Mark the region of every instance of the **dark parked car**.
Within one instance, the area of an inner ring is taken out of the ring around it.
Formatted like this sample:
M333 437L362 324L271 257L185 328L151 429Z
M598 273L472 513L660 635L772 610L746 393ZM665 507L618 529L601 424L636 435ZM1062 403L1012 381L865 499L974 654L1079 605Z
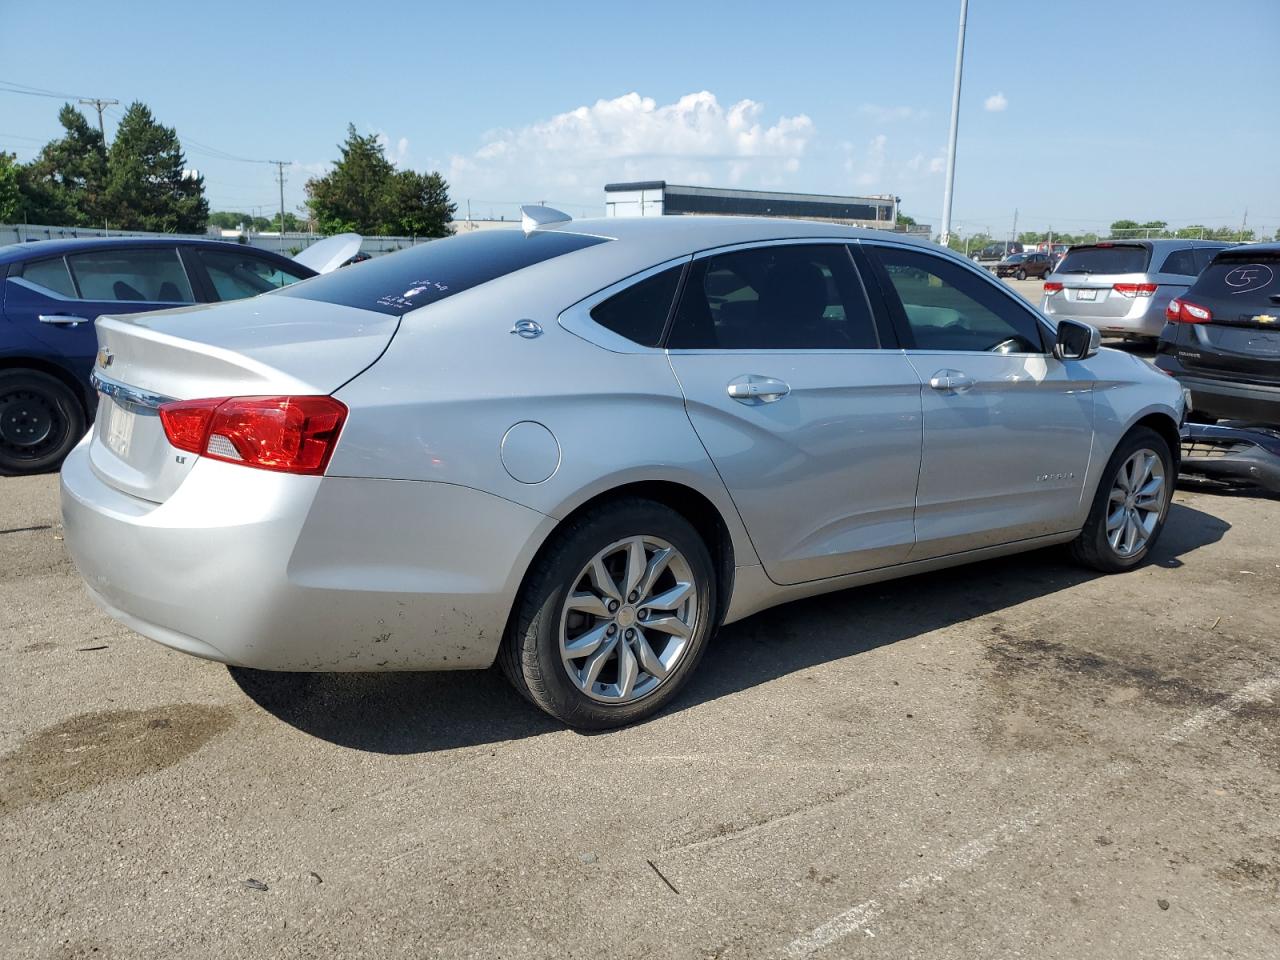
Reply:
M1187 291L1169 302L1155 365L1178 379L1189 390L1193 420L1184 433L1185 471L1219 480L1250 483L1280 492L1280 244L1272 243L1231 248L1218 253Z
M1187 291L1169 302L1158 348L1157 366L1179 379L1190 391L1194 411L1201 416L1280 426L1280 243L1236 247L1218 253Z
M998 263L995 269L996 275L1000 277L1014 277L1019 280L1024 280L1030 277L1045 278L1052 270L1053 262L1048 254L1040 252L1013 254Z
M98 349L94 323L99 315L137 313L191 304L247 298L315 275L314 270L284 256L230 242L159 238L88 238L41 241L0 247L0 441L0 474L30 473L55 468L85 432L96 410L96 396L88 380Z
M1000 261L1014 254L1020 254L1024 252L1024 246L1018 242L993 242L970 254L972 260L981 264L990 265Z

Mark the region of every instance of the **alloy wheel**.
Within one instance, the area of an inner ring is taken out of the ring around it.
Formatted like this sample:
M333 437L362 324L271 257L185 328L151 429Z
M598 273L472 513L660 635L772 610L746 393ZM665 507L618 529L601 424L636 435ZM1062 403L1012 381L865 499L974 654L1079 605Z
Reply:
M1121 466L1117 473L1110 492L1106 525L1106 537L1109 545L1119 558L1129 558L1140 552L1147 544L1160 521L1164 506L1165 484L1165 471L1162 459L1151 449L1143 448L1132 454Z
M593 700L613 704L632 703L653 693L669 678L689 650L700 616L697 585L689 561L670 542L652 536L635 536L614 542L596 554L572 582L560 619L559 646L563 666L578 689Z

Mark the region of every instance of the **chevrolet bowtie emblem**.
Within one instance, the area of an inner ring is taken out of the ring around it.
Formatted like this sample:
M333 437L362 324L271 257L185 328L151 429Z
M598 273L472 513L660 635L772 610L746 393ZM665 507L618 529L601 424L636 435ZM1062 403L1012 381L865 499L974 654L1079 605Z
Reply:
M97 358L97 363L100 367L105 368L111 366L114 360L114 355L108 348L103 348L98 351Z
M1277 322L1277 318L1274 316L1264 314L1255 316L1254 319L1258 324L1273 324Z

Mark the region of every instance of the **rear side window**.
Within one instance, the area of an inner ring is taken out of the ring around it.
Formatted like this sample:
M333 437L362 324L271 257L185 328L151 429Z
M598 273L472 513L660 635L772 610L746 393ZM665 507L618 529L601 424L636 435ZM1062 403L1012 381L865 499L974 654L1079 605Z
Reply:
M1272 305L1271 297L1280 296L1280 254L1270 253L1247 258L1238 254L1217 259L1208 266L1187 294L1188 299L1199 297L1210 300L1223 300L1243 306Z
M1191 276L1197 275L1199 271L1195 261L1194 250L1189 248L1171 251L1165 259L1160 271L1164 273Z
M674 300L683 266L679 266L661 272L636 283L593 308L590 315L595 322L637 344L652 347L659 344Z
M83 299L103 301L189 303L194 301L191 285L175 248L147 248L125 249L111 248L85 253L69 255L67 259Z
M287 270L264 258L248 253L243 254L214 250L197 250L196 254L205 270L218 301L236 300L250 297L294 283L304 278L307 274Z
M839 243L814 245L775 245L715 255L695 261L690 269L668 344L670 348L743 350L876 349L880 343L863 289L847 248Z
M608 241L604 238L558 231L536 231L527 235L517 229L484 231L429 242L395 253L352 265L281 290L277 294L359 308L397 316L538 263Z
M1057 273L1114 274L1146 273L1150 259L1150 249L1141 245L1107 245L1077 246L1069 250L1058 269Z
M68 298L76 298L76 293L63 258L58 257L28 262L20 265L16 275L30 282Z

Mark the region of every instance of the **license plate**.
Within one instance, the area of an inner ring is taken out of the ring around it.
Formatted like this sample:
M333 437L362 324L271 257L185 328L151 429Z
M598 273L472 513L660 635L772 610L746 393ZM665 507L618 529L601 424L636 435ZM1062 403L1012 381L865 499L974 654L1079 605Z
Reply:
M127 459L131 444L135 418L134 414L130 411L113 403L111 408L106 427L105 440L107 447L115 454L123 459Z
M1079 289L1077 292L1077 301L1095 301L1097 298L1097 289Z

